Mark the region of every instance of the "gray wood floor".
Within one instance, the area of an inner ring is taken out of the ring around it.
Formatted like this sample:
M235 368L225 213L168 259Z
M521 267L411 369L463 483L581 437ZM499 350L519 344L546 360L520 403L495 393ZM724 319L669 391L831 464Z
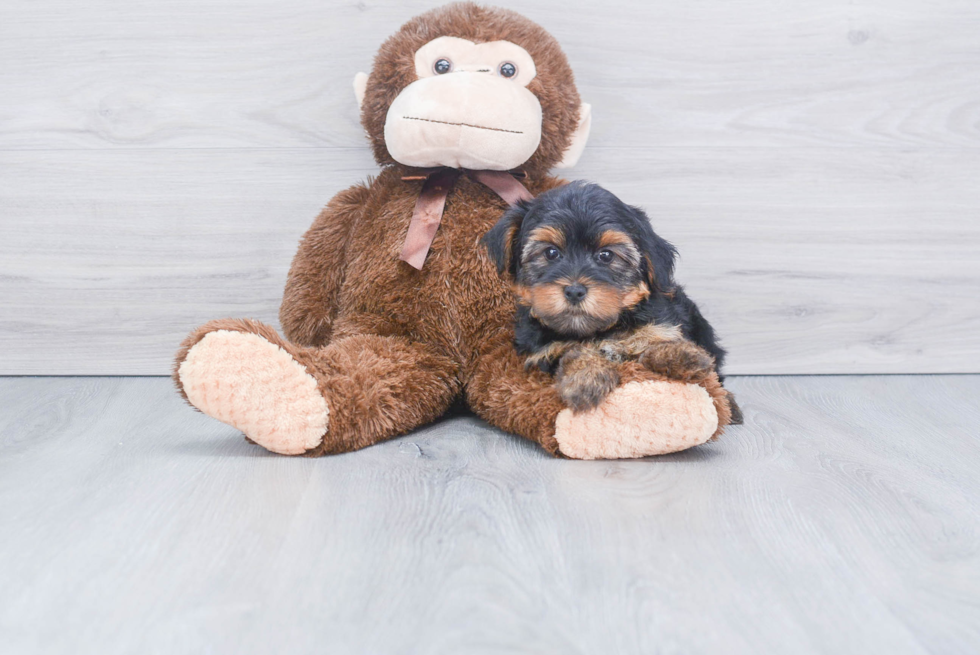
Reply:
M315 460L269 456L231 430L183 406L165 378L0 378L0 649L5 653L499 653L980 653L980 404L980 376L732 378L748 421L720 441L679 455L641 461L583 462L558 460L469 416L453 417L398 440L352 454Z

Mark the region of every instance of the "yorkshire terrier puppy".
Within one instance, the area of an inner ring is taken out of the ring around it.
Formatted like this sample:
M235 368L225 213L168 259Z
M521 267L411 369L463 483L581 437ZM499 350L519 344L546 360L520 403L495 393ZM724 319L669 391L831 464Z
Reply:
M718 344L712 327L673 277L676 249L654 232L644 211L628 205L598 185L576 182L549 191L508 211L482 239L500 273L510 275L518 301L515 330L515 347L526 359L526 365L555 375L557 388L564 402L576 412L596 407L619 383L616 363L635 359L647 368L677 381L696 382L721 369L726 351ZM740 412L731 397L734 423L742 421Z

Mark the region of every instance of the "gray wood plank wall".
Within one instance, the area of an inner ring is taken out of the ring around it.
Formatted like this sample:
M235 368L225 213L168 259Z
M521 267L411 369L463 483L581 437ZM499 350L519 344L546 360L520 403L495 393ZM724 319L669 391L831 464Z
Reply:
M594 179L649 211L659 232L681 247L680 276L726 340L732 373L977 372L980 364L980 4L973 0L801 0L793 2L603 2L526 0L514 6L560 38L577 74L582 97L594 105L593 139L571 177ZM274 322L285 275L299 237L332 194L376 170L360 128L350 83L354 72L368 69L377 45L407 19L435 2L196 0L70 3L63 0L5 1L0 13L0 374L164 374L179 339L198 323L220 316L247 316Z

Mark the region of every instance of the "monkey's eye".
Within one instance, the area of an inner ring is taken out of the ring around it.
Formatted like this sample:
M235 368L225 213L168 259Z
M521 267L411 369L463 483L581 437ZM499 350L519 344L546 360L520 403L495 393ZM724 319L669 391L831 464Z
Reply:
M611 262L614 256L612 252L608 250L602 250L597 253L596 258L600 263L607 264Z
M514 77L517 73L516 67L513 63L507 62L503 62L499 67L499 73L502 77L506 78L510 78Z
M433 69L436 74L444 74L449 73L452 69L452 64L449 60L444 58L441 58L434 63Z
M554 247L548 247L544 252L545 256L548 261L555 261L561 257L561 251Z

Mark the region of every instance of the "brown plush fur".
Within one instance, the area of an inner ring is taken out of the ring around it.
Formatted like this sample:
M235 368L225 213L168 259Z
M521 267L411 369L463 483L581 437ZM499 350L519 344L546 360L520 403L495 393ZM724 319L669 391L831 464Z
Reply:
M359 184L337 194L320 214L302 239L285 288L280 318L285 333L298 343L306 345L324 345L330 341L333 319L337 309L337 296L344 278L346 252L351 231L371 193L369 185Z
M177 356L174 378L180 388L177 370L190 348L211 331L221 329L253 332L288 351L316 380L329 405L329 428L321 445L306 454L317 455L357 449L406 432L439 417L461 393L475 412L495 426L538 442L551 453L558 453L554 420L565 406L549 375L526 370L513 345L514 300L479 241L506 209L504 201L483 185L462 175L448 195L444 215L422 270L416 270L398 258L424 178L421 171L394 163L384 147L383 124L388 107L401 88L414 80L413 52L436 36L449 35L478 41L511 40L533 55L538 74L528 87L540 100L544 114L541 146L526 166L526 185L535 196L564 182L544 173L560 159L578 119L579 99L567 61L553 38L537 25L510 11L457 4L414 18L382 46L368 82L362 117L382 169L377 179L339 193L323 211L302 240L289 275L280 315L287 342L260 322L228 319L204 325L188 337ZM630 361L617 371L622 382L663 377ZM716 401L722 426L729 422L723 388L708 379L702 383Z

